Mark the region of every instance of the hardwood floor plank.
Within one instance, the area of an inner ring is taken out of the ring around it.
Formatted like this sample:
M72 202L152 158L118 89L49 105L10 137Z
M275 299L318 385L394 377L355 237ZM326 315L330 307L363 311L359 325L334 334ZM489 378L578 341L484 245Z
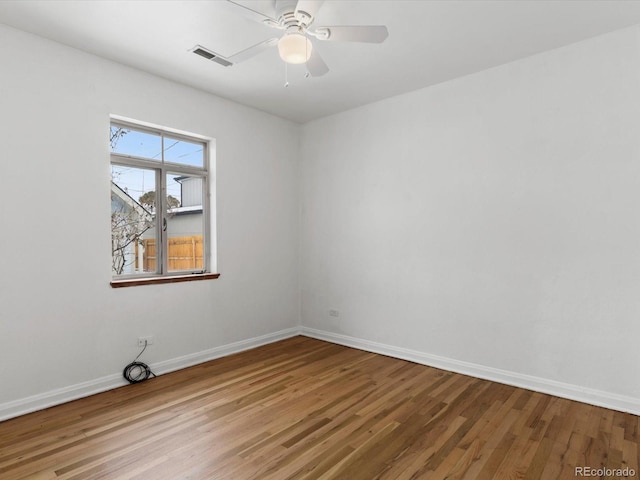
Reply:
M17 480L57 480L58 478L55 472L51 470L47 470L38 472L22 477Z
M0 480L206 480L219 479L300 480L401 480L562 479L575 478L575 466L639 469L639 417L453 373L303 337L295 337L159 377L0 423Z

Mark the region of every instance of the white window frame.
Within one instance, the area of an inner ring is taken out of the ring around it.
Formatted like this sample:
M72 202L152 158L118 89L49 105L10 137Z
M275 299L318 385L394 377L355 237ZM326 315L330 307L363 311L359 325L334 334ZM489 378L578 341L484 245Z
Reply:
M210 162L210 153L211 143L209 139L168 129L111 117L110 127L128 129L160 136L162 147L166 136L175 139L203 145L203 167L198 167L165 161L164 154L164 147L160 149L160 158L152 159L110 151L110 165L148 169L155 171L156 191L156 254L156 272L144 272L132 274L112 275L113 282L143 279L159 279L211 273L212 263L211 221ZM202 177L203 183L202 213L203 217L203 268L168 272L168 236L163 226L167 224L168 215L166 178L168 174L181 174Z

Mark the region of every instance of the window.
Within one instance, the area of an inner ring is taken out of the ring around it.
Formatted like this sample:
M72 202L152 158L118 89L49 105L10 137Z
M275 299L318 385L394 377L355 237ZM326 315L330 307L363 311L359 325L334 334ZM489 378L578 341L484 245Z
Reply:
M209 200L208 142L200 139L159 129L113 121L110 126L111 188L111 223L112 273L114 281L123 280L170 278L195 274L204 274L210 271L210 255L208 237Z

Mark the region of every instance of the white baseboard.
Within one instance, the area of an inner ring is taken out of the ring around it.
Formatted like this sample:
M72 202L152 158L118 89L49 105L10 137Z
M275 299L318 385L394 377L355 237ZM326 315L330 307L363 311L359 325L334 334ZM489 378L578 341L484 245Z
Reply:
M9 402L0 404L0 421L6 420L15 417L40 410L105 391L125 385L127 382L123 379L122 374L113 374L97 379L93 380L27 397Z
M9 402L0 404L0 421L6 420L15 417L116 388L128 385L120 373L105 376L101 378L54 390ZM301 334L298 326L273 333L240 341L203 351L150 365L151 370L158 375L174 371L225 356L292 337Z
M295 336L301 335L375 353L386 355L445 370L531 390L619 411L640 415L640 399L564 383L542 378L461 361L417 351L306 327L293 327L273 333L240 341L203 351L150 365L151 369L158 375L167 373ZM0 421L15 417L126 385L126 381L117 373L93 380L5 403L0 405Z
M306 327L300 327L300 334L310 337L358 349L406 360L425 365L449 371L497 382L606 408L640 415L640 399L611 393L556 381L480 365L384 344Z
M300 327L294 327L257 337L252 338L217 347L204 351L153 364L151 369L158 375L176 371L184 368L229 355L286 339L295 336L300 335Z

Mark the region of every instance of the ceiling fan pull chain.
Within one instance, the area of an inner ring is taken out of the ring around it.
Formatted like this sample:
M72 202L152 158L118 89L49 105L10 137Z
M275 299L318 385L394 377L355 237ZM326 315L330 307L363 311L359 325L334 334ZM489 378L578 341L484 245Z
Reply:
M305 58L307 58L307 62L310 56L308 52L308 47L309 43L305 43L305 54L306 52ZM310 74L306 61L305 63L305 67L306 71L305 74L305 78L309 78Z
M288 76L288 65L285 61L285 81L284 88L289 87Z

